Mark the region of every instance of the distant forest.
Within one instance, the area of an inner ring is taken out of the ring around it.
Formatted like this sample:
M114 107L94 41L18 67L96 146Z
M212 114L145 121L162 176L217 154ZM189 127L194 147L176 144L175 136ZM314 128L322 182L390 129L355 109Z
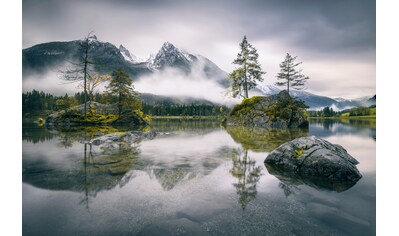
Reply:
M142 111L146 114L154 116L223 116L229 114L229 108L225 106L206 104L182 104L165 101L152 105L142 102ZM71 96L66 95L62 96L57 96L39 91L34 90L22 94L22 108L23 116L28 118L29 117L45 116L57 111L64 109L57 100L64 100L68 98L73 100L73 104L84 104L84 92L78 92ZM94 101L104 103L106 98L101 94L98 93L94 95Z

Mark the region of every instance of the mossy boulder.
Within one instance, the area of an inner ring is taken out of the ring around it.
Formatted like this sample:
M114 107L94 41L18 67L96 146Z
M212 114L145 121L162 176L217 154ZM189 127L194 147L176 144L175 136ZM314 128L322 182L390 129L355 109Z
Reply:
M149 117L144 114L140 111L136 110L128 111L124 111L119 117L118 114L117 108L115 105L107 104L103 104L95 102L91 102L87 104L87 113L85 117L84 112L84 104L79 105L71 108L70 109L57 112L50 115L46 118L46 123L49 124L65 125L74 124L85 124L92 125L96 124L109 125L127 125L144 126L148 125Z
M231 111L229 115L223 123L227 126L243 126L269 128L304 128L308 127L308 118L306 110L307 107L303 101L293 98L284 90L278 94L267 97L261 96L255 96L251 98L244 99L241 104L236 105Z
M362 176L356 167L359 162L349 154L342 146L334 144L320 138L313 136L308 137L303 137L295 139L282 145L270 153L265 160L265 164L270 174L274 175L281 180L298 182L306 184L313 187L337 191L343 191L353 186Z

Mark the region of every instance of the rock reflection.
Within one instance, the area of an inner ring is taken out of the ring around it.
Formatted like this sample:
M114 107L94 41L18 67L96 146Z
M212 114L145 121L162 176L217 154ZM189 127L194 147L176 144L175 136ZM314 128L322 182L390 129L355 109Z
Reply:
M229 126L225 129L233 139L237 142L241 144L243 148L247 150L251 150L257 152L270 152L279 146L284 143L292 140L296 138L303 137L308 135L308 129L272 129L258 128L238 126Z
M325 178L305 177L300 175L296 173L288 172L283 170L279 170L265 163L266 168L269 173L274 176L282 182L278 186L283 190L285 195L288 196L292 194L295 190L297 186L302 185L306 185L319 190L325 190L330 191L341 192L345 191L349 189L355 185L357 181L353 182L347 181L332 181Z
M241 151L237 150L236 152L233 152L232 158L233 166L230 172L232 176L238 179L238 182L233 184L236 189L236 191L239 196L239 201L244 211L249 202L256 198L257 192L256 186L260 178L261 174L261 166L256 166L256 161L248 156L248 151L246 150Z

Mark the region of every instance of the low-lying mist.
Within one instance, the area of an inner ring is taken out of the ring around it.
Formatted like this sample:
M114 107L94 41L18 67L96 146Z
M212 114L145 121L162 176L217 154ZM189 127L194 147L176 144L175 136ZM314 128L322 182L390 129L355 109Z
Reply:
M35 72L25 73L23 77L22 86L23 92L31 91L34 89L38 91L42 91L48 93L59 96L67 94L72 95L79 91L77 88L78 84L77 82L73 83L60 79L60 75L57 71L49 70L45 71L47 72L39 73Z
M227 89L216 81L218 79L210 79L206 77L203 71L194 67L191 72L187 74L177 69L169 68L146 75L141 76L134 80L133 84L137 92L177 98L182 102L186 98L205 100L218 104L230 106L240 102L240 100L229 97L231 96L226 95ZM60 73L54 70L49 70L43 73L25 73L22 84L23 92L32 91L33 89L58 96L65 95L65 93L72 95L78 92L82 91L82 89L78 87L79 82L73 83L60 79ZM98 92L103 92L106 84L104 84L98 88Z
M226 88L221 85L215 80L209 79L201 72L194 70L188 74L172 68L168 68L164 70L155 72L149 75L142 76L134 83L135 89L142 93L148 93L165 96L182 98L187 97L199 99L204 99L218 104L229 105L240 102L226 95Z

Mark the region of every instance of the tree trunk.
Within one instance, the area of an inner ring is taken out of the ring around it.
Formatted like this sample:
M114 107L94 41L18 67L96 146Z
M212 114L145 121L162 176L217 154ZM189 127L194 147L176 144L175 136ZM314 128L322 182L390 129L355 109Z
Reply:
M247 77L246 70L247 72L246 60L244 63L244 94L245 98L248 98L248 92L247 81Z
M84 94L85 92L84 99L84 116L86 119L86 113L87 109L86 105L87 101L87 88L86 90L87 84L87 73L88 51L88 38L86 38L86 46L85 51L84 68Z
M123 93L119 92L118 101L118 117L119 119L121 115L122 105L122 94Z

